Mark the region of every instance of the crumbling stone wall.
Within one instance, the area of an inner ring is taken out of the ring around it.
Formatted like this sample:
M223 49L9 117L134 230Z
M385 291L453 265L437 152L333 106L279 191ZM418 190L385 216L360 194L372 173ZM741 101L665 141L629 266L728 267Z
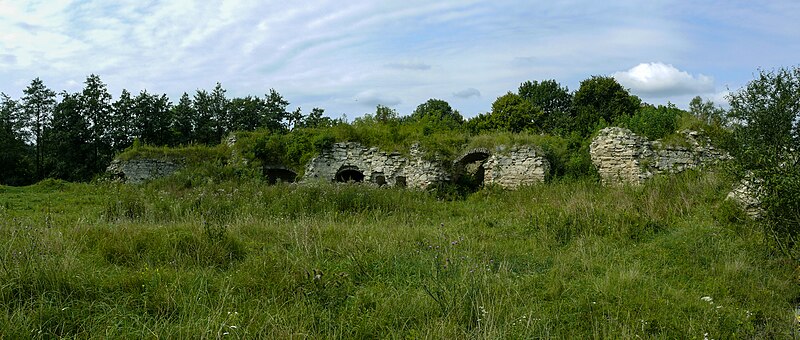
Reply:
M512 147L508 152L496 152L489 156L483 166L485 170L484 177L484 184L494 184L506 188L513 189L522 186L543 182L550 170L550 165L548 161L536 147L529 145Z
M107 170L111 177L129 183L141 183L156 178L168 176L181 169L183 165L174 162L152 159L133 159L131 160L116 160L112 161Z
M604 128L590 144L590 154L593 163L597 168L603 183L625 183L640 184L645 180L657 174L664 173L677 173L685 170L699 167L729 157L725 154L714 148L707 139L701 136L696 131L684 130L680 132L686 142L686 145L668 145L659 140L651 141L635 134L628 129L617 127Z
M752 176L748 176L738 182L728 194L726 198L727 200L731 200L740 206L745 213L752 218L756 219L761 217L764 213L758 193L760 189L760 181L752 180Z
M353 142L335 143L330 149L323 152L317 157L311 160L306 167L304 181L315 180L335 181L338 175L345 171L357 172L364 176L362 181L382 185L396 186L426 189L437 183L448 181L450 177L441 167L434 163L423 159L419 146L415 144L410 150L410 157L408 158L397 152L388 153L373 147L368 148Z

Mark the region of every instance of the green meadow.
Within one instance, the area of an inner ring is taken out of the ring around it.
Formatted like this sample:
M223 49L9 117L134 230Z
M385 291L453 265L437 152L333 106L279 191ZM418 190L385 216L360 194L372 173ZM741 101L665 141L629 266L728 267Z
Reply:
M458 197L426 192L350 184L268 184L261 180L214 177L199 180L186 173L140 185L97 182L85 185L48 179L28 187L0 186L0 338L491 338L662 338L666 339L791 338L797 335L794 308L800 298L797 263L776 252L760 226L724 199L733 182L721 173L710 171L658 177L642 186L603 186L595 180L557 180L512 191L489 187Z

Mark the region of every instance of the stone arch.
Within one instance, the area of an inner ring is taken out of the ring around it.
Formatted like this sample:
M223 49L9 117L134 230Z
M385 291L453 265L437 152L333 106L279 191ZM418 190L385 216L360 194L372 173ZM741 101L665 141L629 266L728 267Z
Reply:
M359 168L355 166L343 165L345 166L340 167L335 176L335 181L344 183L351 182L363 182L365 176L363 172Z
M488 149L482 148L477 148L469 151L465 153L454 161L454 165L463 165L480 161L484 161L490 157L492 153Z
M483 148L476 148L465 153L454 161L453 166L453 180L457 183L461 183L474 188L475 189L483 184L485 172L484 165L491 155L490 150Z
M278 165L268 165L263 168L263 174L264 176L270 184L275 184L280 182L285 183L294 183L297 177L297 173L293 170L287 167Z

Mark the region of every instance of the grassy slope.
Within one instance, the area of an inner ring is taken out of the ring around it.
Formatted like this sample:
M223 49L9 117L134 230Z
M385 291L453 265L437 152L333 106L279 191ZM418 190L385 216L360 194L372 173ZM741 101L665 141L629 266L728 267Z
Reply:
M713 174L658 178L642 187L603 187L591 182L548 183L512 192L485 189L462 201L439 201L426 193L359 186L270 186L254 181L211 183L189 188L177 181L161 180L145 186L68 184L51 182L25 188L0 187L0 307L0 332L10 338L57 335L88 337L164 337L187 338L228 336L286 338L291 336L338 337L526 338L647 337L676 338L785 337L792 336L792 308L799 295L794 265L771 253L756 226L740 220L741 214L722 202L730 183Z

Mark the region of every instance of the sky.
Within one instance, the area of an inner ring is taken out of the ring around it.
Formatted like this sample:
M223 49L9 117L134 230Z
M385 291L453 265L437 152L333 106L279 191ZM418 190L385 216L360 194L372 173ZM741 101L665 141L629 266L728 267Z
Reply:
M176 103L182 93L213 88L218 81L227 91L227 97L262 96L273 88L306 113L314 107L323 108L329 117L352 119L374 111L377 104L388 106L405 116L430 98L444 99L467 118L491 110L492 101L526 81L554 79L571 90L577 90L581 81L595 75L613 77L649 104L671 103L685 108L695 95L724 105L726 94L747 84L759 70L798 66L800 55L800 2L795 0L757 1L613 1L576 0L556 1L467 0L339 1L316 0L298 1L78 0L14 1L0 0L0 91L17 99L36 76L54 91L80 92L87 75L98 74L116 100L121 91L165 93Z

